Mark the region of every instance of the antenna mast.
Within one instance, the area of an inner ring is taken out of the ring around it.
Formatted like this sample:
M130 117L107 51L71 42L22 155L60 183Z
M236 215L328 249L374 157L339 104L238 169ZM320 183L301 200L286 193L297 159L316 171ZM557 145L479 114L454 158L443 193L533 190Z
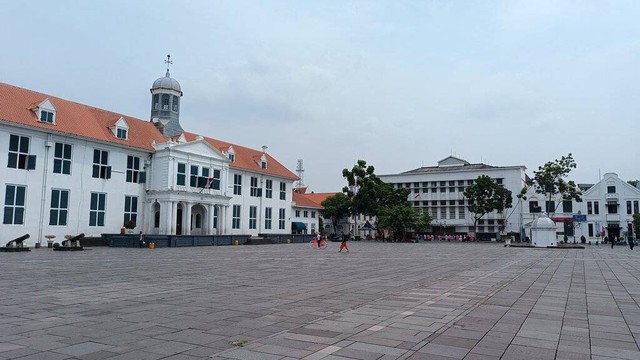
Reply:
M305 187L303 179L304 177L304 173L303 160L298 158L297 163L296 172L299 179L295 184L295 188L300 188Z

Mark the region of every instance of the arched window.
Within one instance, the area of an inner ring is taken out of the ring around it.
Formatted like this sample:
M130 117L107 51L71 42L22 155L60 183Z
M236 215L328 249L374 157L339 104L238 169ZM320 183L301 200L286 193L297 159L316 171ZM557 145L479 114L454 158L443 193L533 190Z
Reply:
M196 214L195 219L195 227L196 229L200 229L201 228L201 224L202 220L201 214Z
M160 226L160 211L155 211L154 216L154 228L159 228Z
M169 110L169 106L170 96L172 95L166 94L162 94L162 110Z
M159 98L159 94L154 94L153 97L153 109L155 110L159 110L160 108Z

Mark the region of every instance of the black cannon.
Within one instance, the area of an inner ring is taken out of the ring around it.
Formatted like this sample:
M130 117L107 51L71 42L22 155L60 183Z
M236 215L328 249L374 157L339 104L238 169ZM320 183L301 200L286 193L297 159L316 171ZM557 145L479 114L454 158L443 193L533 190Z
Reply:
M63 241L62 242L62 246L54 246L53 250L56 251L81 251L85 249L80 245L80 239L84 238L85 234L81 233L77 235L69 238Z
M25 234L8 242L5 247L0 247L0 252L19 252L30 251L30 249L29 248L24 246L24 240L28 239L30 236L29 234Z

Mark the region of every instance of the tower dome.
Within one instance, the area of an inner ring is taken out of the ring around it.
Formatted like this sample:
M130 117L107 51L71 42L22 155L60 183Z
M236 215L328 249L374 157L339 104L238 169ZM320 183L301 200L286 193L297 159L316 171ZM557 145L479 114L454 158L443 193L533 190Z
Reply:
M166 137L173 137L182 134L183 130L180 125L179 121L180 105L180 99L183 95L180 85L178 81L170 77L169 66L172 62L168 54L165 62L167 66L166 76L155 80L150 91L152 95L151 120Z

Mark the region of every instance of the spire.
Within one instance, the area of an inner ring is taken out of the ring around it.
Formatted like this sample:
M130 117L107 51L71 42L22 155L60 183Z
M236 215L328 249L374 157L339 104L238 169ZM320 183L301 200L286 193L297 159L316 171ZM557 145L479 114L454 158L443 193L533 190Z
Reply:
M168 54L167 57L167 59L163 61L167 64L167 66L166 77L170 77L169 68L170 65L174 63L173 62L170 58L170 54Z

